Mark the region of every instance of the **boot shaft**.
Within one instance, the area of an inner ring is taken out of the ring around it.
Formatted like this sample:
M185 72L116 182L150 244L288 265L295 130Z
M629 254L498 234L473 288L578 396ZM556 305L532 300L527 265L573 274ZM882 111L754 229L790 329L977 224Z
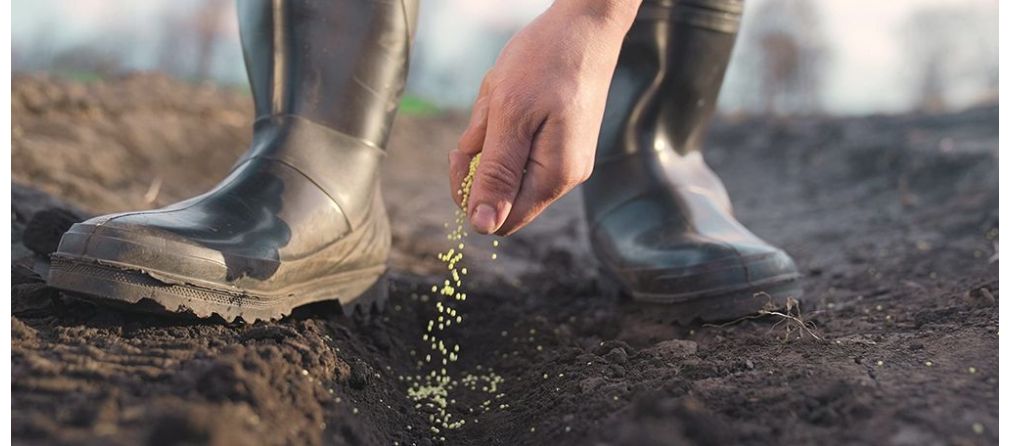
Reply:
M384 149L406 79L409 50L416 21L417 1L413 0L380 1L368 0L244 0L237 3L243 52L254 101L257 120L266 120L276 116L294 115Z
M597 155L598 162L643 151L671 149L682 155L699 149L705 125L714 111L718 94L734 45L743 5L740 0L645 0L624 42L610 90Z
M340 209L346 227L353 232L370 223L378 190L380 170L390 129L406 79L409 52L416 15L416 0L242 0L237 5L243 51L256 113L252 146L238 161L233 170L258 160L283 164L296 170L329 197ZM328 232L339 233L343 231L330 227Z

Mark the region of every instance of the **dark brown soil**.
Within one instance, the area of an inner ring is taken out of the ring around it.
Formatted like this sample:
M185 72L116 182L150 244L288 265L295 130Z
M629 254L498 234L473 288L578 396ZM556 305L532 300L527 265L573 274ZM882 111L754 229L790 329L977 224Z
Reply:
M499 262L484 261L483 251L468 256L473 282L457 337L462 346L461 368L491 367L504 376L505 409L470 416L462 429L443 433L449 444L896 444L994 444L998 441L997 268L997 107L936 116L878 116L854 119L747 120L712 126L707 159L724 179L745 225L793 254L806 275L805 290L819 308L804 307L804 318L817 326L808 332L774 315L723 326L680 327L651 321L622 300L601 295L582 227L578 193L563 200L534 225L502 243ZM237 324L142 315L93 306L48 288L25 266L33 263L22 241L39 250L51 244L62 223L87 214L160 205L201 191L218 180L248 141L249 99L240 94L182 84L157 76L139 76L84 85L44 78L16 78L12 86L14 180L53 196L16 186L13 197L12 346L13 439L19 444L433 444L425 412L415 409L398 377L414 373L412 350L424 347L419 335L430 308L417 297L431 286L451 209L443 159L466 121L460 116L399 117L383 186L395 226L392 300L385 313L347 319L331 304L314 305L279 323ZM41 210L68 207L57 198L83 211L51 211L25 233L25 225ZM478 402L463 395L456 406Z

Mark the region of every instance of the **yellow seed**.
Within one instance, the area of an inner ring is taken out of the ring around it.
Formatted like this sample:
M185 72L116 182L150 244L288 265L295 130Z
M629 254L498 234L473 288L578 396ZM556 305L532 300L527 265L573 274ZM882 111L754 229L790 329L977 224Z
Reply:
M428 367L441 362L442 367L430 370L425 374L407 377L406 381L411 383L407 390L407 396L414 401L416 408L427 407L434 410L429 419L431 432L437 434L443 429L458 429L464 424L464 420L453 421L452 411L466 409L472 414L475 407L455 408L456 400L448 397L459 388L475 391L480 389L501 399L505 394L498 394L497 389L503 382L502 377L489 370L479 375L468 373L458 380L450 377L445 366L450 362L458 361L460 348L458 344L452 345L451 351L433 332L436 328L442 332L455 323L462 323L462 314L435 295L437 312L428 323L421 340L430 343L432 354L425 355L425 361L417 361L418 368ZM459 301L465 301L467 296L463 290L465 285L462 277L468 274L467 268L462 264L466 238L468 234L464 227L468 220L465 211L466 205L480 158L479 154L471 161L468 172L457 192L461 197L462 207L456 211L454 228L448 222L444 225L447 229L446 240L454 241L454 246L436 256L446 267L446 276L441 285L432 285L432 292ZM480 406L486 411L490 408L490 399ZM420 296L421 302L428 302L429 296ZM501 404L499 408L509 408L508 404ZM493 240L493 244L496 248L500 242ZM478 364L476 370L484 370ZM412 349L411 356L416 354Z

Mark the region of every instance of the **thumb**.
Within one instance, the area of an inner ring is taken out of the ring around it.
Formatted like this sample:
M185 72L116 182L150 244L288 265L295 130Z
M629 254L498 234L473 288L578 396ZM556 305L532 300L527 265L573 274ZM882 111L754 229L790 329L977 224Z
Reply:
M510 213L520 187L531 148L532 136L536 128L518 119L511 119L503 110L516 109L512 107L495 107L493 103L489 109L487 133L472 188L469 195L467 212L472 226L477 232L488 234L496 232L502 225Z

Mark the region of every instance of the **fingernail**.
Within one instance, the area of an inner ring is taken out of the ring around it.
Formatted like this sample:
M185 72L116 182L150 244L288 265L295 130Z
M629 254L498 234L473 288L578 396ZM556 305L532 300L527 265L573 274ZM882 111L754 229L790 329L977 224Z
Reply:
M488 234L492 232L496 229L496 224L497 218L495 208L486 204L479 204L475 210L471 217L471 223L476 230L481 233Z

